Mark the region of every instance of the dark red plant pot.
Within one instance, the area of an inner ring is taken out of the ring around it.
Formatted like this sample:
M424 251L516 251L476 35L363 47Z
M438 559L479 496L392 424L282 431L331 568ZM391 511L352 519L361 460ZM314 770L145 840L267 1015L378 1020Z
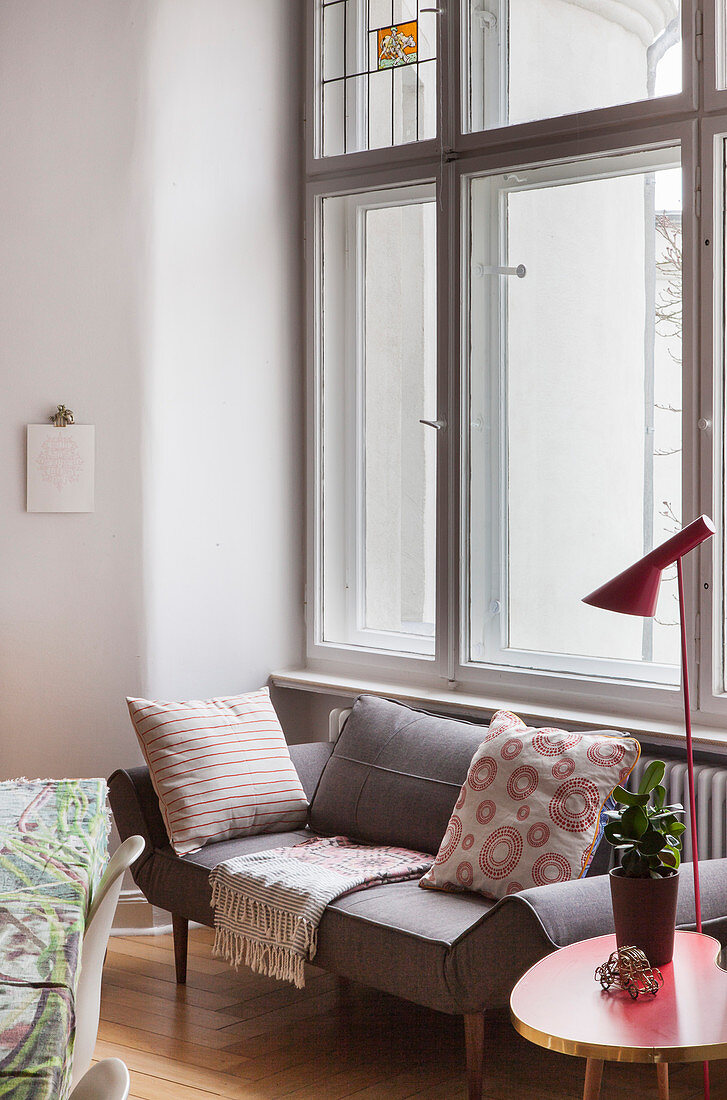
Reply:
M663 878L651 879L626 877L621 872L621 868L615 868L609 873L617 946L635 946L643 951L651 966L659 967L671 961L673 954L679 877L678 872Z

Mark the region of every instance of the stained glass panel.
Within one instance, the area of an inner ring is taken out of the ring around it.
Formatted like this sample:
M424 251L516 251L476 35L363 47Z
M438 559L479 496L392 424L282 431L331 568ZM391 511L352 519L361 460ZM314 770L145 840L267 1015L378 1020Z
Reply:
M436 13L420 6L428 0L320 0L319 112L319 153L323 156L334 156L368 149L389 147L434 138L436 134L436 58L437 34Z
M411 22L379 29L377 33L378 47L378 69L380 70L417 62L417 20Z

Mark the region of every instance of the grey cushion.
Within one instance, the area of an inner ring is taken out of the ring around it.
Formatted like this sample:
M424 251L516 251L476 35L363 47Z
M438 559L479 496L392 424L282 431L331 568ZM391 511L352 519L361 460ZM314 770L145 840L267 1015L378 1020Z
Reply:
M418 1003L449 1013L476 1012L506 1004L513 986L528 968L555 948L533 911L528 906L508 907L473 894L458 894L420 889L417 882L403 882L345 895L326 909L319 928L319 945L315 963L334 972Z
M613 932L613 921L608 877L603 876L587 881L573 881L525 890L504 900L508 904L524 905L530 908L553 945L561 947L585 938ZM717 938L723 943L727 942L727 858L699 861L703 931ZM678 928L694 929L694 908L693 865L687 862L680 867L677 918Z
M421 889L415 880L354 892L339 899L327 908L320 924L315 964L352 979L442 1011L454 1013L479 1010L506 1001L513 983L531 964L554 948L536 914L526 905L500 916L501 905L473 894L453 894ZM169 848L157 851L135 871L135 878L146 895L160 906L209 926L213 920L209 872L219 861L276 846L292 846L312 835L302 831L242 838L208 846L181 859Z
M472 1012L507 1004L514 983L536 961L556 948L584 938L614 933L607 878L537 887L494 903L478 896L421 890L416 882L392 884L346 895L328 907L320 924L317 965L411 1000L447 1012ZM700 863L704 930L724 944L727 940L725 893L727 859ZM678 921L680 927L693 928L692 865L686 864L680 874Z
M310 808L309 825L318 835L345 835L371 844L394 844L436 854L474 754L488 732L486 726L429 714L392 701L365 695L358 698L325 767ZM600 843L587 873L589 877L607 872L611 848ZM599 734L622 736L614 731L602 730Z
M343 834L367 843L397 845L436 854L474 753L487 732L483 726L427 714L384 699L363 695L355 703L322 775L310 809L310 828L321 835Z

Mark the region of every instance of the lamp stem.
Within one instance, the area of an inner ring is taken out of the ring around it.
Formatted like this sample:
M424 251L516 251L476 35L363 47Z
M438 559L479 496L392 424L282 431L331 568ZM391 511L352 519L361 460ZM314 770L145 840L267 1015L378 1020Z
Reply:
M688 658L686 632L682 561L681 555L676 560L680 617L682 680L685 720L689 797L690 805L690 825L692 849L696 931L702 933L701 906L699 875L699 861L693 759L693 751L688 672ZM706 1060L703 1064L703 1090L704 1100L710 1100L710 1088L709 1065Z
M691 838L693 865L696 929L700 934L702 930L698 847L693 758L693 748L691 722L685 611L682 564L682 560L680 556L676 561L678 585L678 593L680 614L682 683L685 719L686 741Z

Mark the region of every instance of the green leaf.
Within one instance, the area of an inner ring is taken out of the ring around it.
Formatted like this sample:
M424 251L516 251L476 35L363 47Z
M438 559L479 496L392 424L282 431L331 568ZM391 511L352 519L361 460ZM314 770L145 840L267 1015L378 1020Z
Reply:
M649 827L649 820L643 807L639 806L630 806L624 812L622 818L623 830L630 837L639 838L643 836Z
M662 863L670 869L678 869L680 865L681 859L679 851L675 849L666 849L662 854Z
M629 806L645 806L648 801L648 795L636 794L627 790L619 785L614 788L612 795L615 801L621 804Z
M648 877L648 862L639 855L633 848L622 857L622 866L624 873L627 877Z
M665 810L659 813L649 812L649 818L655 826L661 829L664 829L671 824L679 824L675 815L670 811Z
M681 822L675 821L673 825L671 825L668 831L672 835L677 837L682 835L686 830L686 825Z
M640 853L651 856L660 853L665 846L666 841L664 836L656 830L650 829L639 839L638 846Z
M660 760L653 760L645 770L638 791L639 795L649 794L659 785L660 785L665 773L665 763Z
M666 797L666 790L663 785L659 784L654 789L653 795L654 799L654 804L657 809L660 810L664 808Z

